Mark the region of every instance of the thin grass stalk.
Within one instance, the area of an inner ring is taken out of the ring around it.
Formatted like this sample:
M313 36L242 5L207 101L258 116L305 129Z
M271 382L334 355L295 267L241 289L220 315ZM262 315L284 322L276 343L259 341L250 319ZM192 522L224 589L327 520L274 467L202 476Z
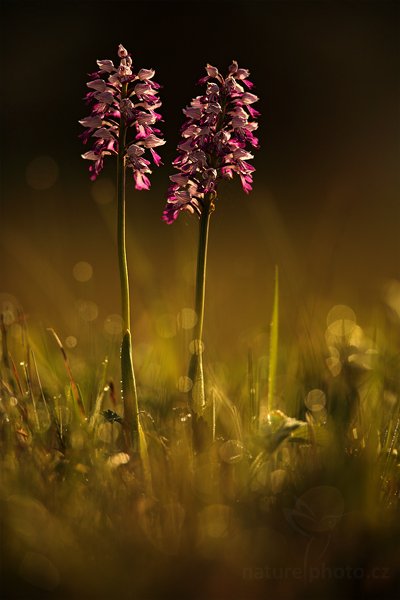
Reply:
M212 393L212 439L213 443L215 442L216 438L216 407L215 392L213 388Z
M32 404L34 417L35 419L37 430L40 431L41 426L37 409L32 383L30 371L29 352L28 353L28 362L22 364L24 372L26 382L27 390L27 394L29 397Z
M99 389L98 390L93 410L89 420L89 430L93 431L97 422L101 409L105 392L109 389L106 385L107 374L108 362L108 358L106 357L102 364Z
M248 426L248 432L251 433L254 427L256 416L256 394L254 376L254 369L253 352L250 347L248 350L247 364L248 394L249 407L248 410L249 419Z
M264 401L260 402L259 413L259 426L261 426L263 421L272 409L273 409L276 385L276 377L278 357L278 347L279 307L279 291L278 268L276 265L275 270L275 280L272 316L270 327L269 362L268 360L268 392Z
M278 357L279 326L279 279L278 268L276 265L275 270L275 278L274 297L273 310L270 331L270 347L269 358L268 381L268 411L272 409L273 407L276 390L276 380Z
M75 406L79 409L79 413L82 420L86 419L86 413L81 392L73 376L67 355L62 343L59 337L53 328L48 328L48 330L53 336L61 352L63 359L65 369L67 373L70 384L71 392L75 402Z
M8 345L8 335L6 326L4 321L4 317L3 313L0 313L0 328L1 334L2 356L2 364L4 368L7 379L7 383L10 387L14 395L18 393L16 382L16 380L18 384L18 378L19 377L15 378L15 367L12 362L9 352ZM14 374L14 379L12 375L12 374Z
M11 370L11 368L9 358L7 338L7 331L4 320L4 316L2 312L0 315L0 326L2 346L2 361L7 371Z
M50 422L51 417L48 405L45 396L43 389L39 372L35 355L35 354L31 347L30 351L31 355L37 382L42 400L48 417Z

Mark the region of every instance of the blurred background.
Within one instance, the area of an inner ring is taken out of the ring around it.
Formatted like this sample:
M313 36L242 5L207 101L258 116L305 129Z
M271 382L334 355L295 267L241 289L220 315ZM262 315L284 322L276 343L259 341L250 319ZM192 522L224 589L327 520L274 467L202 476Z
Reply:
M82 99L86 91L87 74L96 69L96 59L116 59L117 45L122 42L133 55L134 67L156 68L156 81L161 82L163 129L168 143L161 149L165 166L154 170L151 192L139 192L127 185L129 258L136 345L148 343L158 337L173 340L181 319L190 319L193 298L198 221L189 215L182 215L172 227L163 223L161 217L183 117L182 108L201 90L195 85L208 61L224 73L233 58L250 70L259 97L261 149L255 155L254 192L246 197L237 181L222 187L211 225L207 287L205 337L207 347L228 357L245 356L247 344L268 329L272 306L274 266L280 267L281 325L292 336L302 328L324 327L326 313L332 305L350 305L362 321L389 304L397 310L400 295L399 108L399 16L396 2L58 2L54 4L13 0L2 4L3 85L0 298L3 312L20 307L29 322L55 328L68 347L79 349L80 337L86 330L111 336L119 333L119 285L115 239L115 162L110 159L96 183L89 182L88 163L79 156L85 150L78 137L82 129L77 121L89 113Z

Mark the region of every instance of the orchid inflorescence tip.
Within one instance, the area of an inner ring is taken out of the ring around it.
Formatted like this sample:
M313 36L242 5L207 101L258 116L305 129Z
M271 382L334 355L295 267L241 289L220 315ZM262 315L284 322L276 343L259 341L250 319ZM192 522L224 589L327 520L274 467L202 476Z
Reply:
M111 60L97 60L98 70L90 75L90 80L87 84L89 91L86 96L86 100L91 106L91 115L79 121L86 129L80 136L84 144L94 137L93 148L81 156L93 162L89 168L91 179L95 180L103 168L104 157L108 155L117 155L123 151L127 167L133 170L136 190L147 190L151 187L148 175L152 173L149 159L145 157L146 149L150 151L153 163L158 167L161 163L161 158L154 148L164 144L161 132L156 126L161 117L157 110L161 105L158 95L160 85L152 80L156 72L152 69L140 69L137 73L133 71L132 57L121 43L118 48L119 64L116 68ZM134 136L129 140L127 134L132 132Z
M201 215L205 200L211 192L215 192L220 179L233 179L234 172L239 175L244 191L248 194L252 189L252 174L255 169L248 161L254 157L248 148L258 148L258 140L253 133L258 127L256 119L261 114L251 106L259 98L249 91L254 87L249 78L249 71L239 67L237 62L233 61L225 78L219 72L217 68L207 64L206 75L198 81L202 85L206 84L206 89L203 95L195 97L183 111L186 118L181 130L182 140L178 147L178 156L173 163L178 172L170 177L171 183L163 216L163 220L169 224L175 221L181 211L187 211Z

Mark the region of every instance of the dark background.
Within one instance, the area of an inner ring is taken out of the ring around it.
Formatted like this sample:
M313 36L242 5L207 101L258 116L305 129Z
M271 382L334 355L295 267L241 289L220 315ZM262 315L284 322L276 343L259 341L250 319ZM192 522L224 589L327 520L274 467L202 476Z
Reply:
M236 343L270 320L274 264L278 264L281 276L282 321L295 329L300 318L320 325L332 304L348 304L367 319L373 307L382 303L386 282L400 279L399 124L399 16L396 2L56 2L12 2L2 2L2 91L1 298L20 303L29 318L56 327L61 336L80 335L75 303L79 297L97 302L100 314L93 325L101 327L107 315L119 311L119 290L115 244L115 203L100 205L94 201L79 135L78 120L88 113L82 100L88 73L96 69L96 59L116 59L117 43L123 43L133 55L134 67L156 68L156 80L161 83L163 127L168 144L161 148L165 166L154 170L151 192L128 191L129 252L137 339L146 340L153 335L157 314L176 314L184 306L192 306L197 233L196 219L185 215L170 227L160 221L182 118L182 109L200 90L195 84L208 61L225 72L232 58L249 69L259 97L261 149L255 155L254 193L246 197L238 182L223 186L211 227L207 298L206 337L213 342ZM27 178L30 163L39 156L49 156L58 164L58 179L48 189L33 189ZM78 283L71 274L75 262L83 260L93 265L94 277L87 283ZM110 161L101 177L114 179L115 165Z

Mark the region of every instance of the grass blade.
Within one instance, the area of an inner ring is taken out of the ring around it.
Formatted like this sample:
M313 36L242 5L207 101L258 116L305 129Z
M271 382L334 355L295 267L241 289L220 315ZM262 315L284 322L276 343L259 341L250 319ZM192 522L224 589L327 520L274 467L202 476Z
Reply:
M278 358L279 318L279 277L278 268L276 265L275 270L275 278L274 295L272 317L270 327L270 342L269 353L268 376L268 394L266 402L260 405L260 423L274 407L274 401L276 386L276 378Z
M71 369L69 363L67 355L60 339L54 329L48 327L48 330L53 336L60 350L63 357L64 364L70 383L72 395L82 417L85 418L86 416L85 410L81 394L79 389L73 377Z

